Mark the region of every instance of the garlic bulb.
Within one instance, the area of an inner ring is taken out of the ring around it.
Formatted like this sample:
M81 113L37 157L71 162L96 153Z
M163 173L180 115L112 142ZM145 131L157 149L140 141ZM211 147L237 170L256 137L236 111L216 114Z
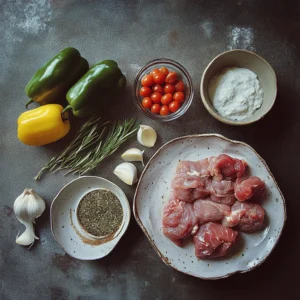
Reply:
M144 166L143 157L143 152L145 151L142 151L136 148L132 148L124 152L121 156L125 161L137 161L142 162L143 167Z
M37 238L35 234L33 224L35 223L35 219L43 213L45 209L45 201L32 189L26 188L22 194L17 197L14 203L14 211L16 216L21 223L25 225L25 231L21 235L16 238L16 243L25 246L32 245Z
M144 146L149 147L153 147L155 144L157 139L157 135L154 129L151 127L147 125L141 125L139 129L137 134L137 138L138 142Z
M125 183L129 185L132 185L136 183L137 181L137 170L135 166L131 163L125 162L126 163L122 163L116 167L114 171L113 171L115 175Z

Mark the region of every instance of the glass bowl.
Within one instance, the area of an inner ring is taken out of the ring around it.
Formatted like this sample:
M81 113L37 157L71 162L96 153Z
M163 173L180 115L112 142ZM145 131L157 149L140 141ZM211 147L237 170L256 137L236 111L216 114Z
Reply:
M140 70L136 76L134 83L135 103L140 111L150 118L155 120L159 120L165 122L174 120L178 118L184 114L190 106L192 102L194 93L192 81L190 76L184 67L178 63L174 61L169 59L162 58L160 59L153 60L149 62ZM153 114L150 110L143 107L142 102L143 97L139 96L139 92L142 86L141 84L141 80L144 75L148 74L155 68L160 68L162 67L167 67L171 71L175 71L183 82L185 86L185 99L178 111L177 111L166 116L162 116L157 114Z

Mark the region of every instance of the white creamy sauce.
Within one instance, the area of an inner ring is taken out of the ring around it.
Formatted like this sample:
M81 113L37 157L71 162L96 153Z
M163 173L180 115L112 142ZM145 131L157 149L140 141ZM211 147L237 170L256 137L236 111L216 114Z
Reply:
M256 74L248 69L242 68L232 67L222 70L222 72L213 77L209 84L208 92L213 105L217 112L222 116L232 120L243 120L252 116L256 110L262 106L264 94Z

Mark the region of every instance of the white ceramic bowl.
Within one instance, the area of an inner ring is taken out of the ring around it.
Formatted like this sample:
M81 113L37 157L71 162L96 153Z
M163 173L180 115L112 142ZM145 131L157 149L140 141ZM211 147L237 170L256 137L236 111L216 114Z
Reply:
M54 238L69 255L75 258L83 260L92 260L102 258L111 252L124 234L129 224L130 218L130 207L126 196L122 190L115 184L101 177L89 176L83 176L70 182L70 183L63 187L54 199L52 203L50 212L51 222L51 227ZM79 223L77 217L77 208L80 201L84 195L93 190L97 190L98 189L106 189L115 194L120 201L123 209L123 218L122 223L117 232L103 239L96 238L86 232Z
M200 91L203 104L209 113L215 118L224 123L232 125L245 125L253 123L263 118L271 109L274 105L277 93L277 81L275 72L268 62L260 56L255 53L245 50L236 49L221 53L210 62L203 73L200 86ZM208 89L209 83L213 76L219 73L224 69L229 67L233 67L246 68L252 71L257 75L264 93L263 104L251 117L240 121L234 121L221 116L214 108L208 93Z
M278 241L285 223L286 217L285 200L271 172L263 159L248 145L244 143L230 140L220 135L213 134L193 135L174 139L163 146L155 153L146 166L141 176L135 193L133 210L135 218L147 237L156 252L167 265L186 274L205 279L217 279L227 277L235 273L242 273L250 271L261 264L269 255ZM240 243L234 245L231 254L221 259L211 260L200 260L196 258L194 245L191 240L181 248L176 245L163 235L162 228L162 220L163 208L169 199L171 182L179 160L197 160L211 156L216 156L223 153L245 160L249 165L250 174L258 176L265 181L268 194L262 203L262 205L266 212L266 224L261 231L250 234L241 233Z

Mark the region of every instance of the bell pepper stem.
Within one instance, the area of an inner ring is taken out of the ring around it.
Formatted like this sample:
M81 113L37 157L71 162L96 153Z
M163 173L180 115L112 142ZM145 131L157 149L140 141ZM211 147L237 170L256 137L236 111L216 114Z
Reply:
M66 106L63 110L61 114L63 116L64 113L69 110L73 108L71 107L73 106L70 105Z
M32 100L31 98L26 104L26 106L25 104L26 110L30 104L34 102L33 98Z

